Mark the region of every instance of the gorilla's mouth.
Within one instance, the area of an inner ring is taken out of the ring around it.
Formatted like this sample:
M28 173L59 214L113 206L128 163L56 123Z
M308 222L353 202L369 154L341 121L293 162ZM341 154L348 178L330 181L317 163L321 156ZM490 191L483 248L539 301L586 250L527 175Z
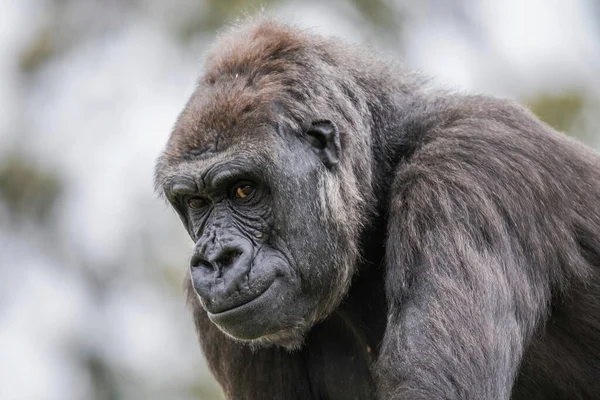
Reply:
M211 305L206 308L209 316L217 316L226 313L235 311L246 306L250 306L252 302L253 303L257 301L264 296L267 291L274 285L275 279L254 293L256 294L252 297L244 296L238 299L226 301L219 305Z
M275 279L261 293L249 300L243 303L238 303L227 309L214 312L207 311L209 319L228 335L239 340L250 341L258 339L264 336L280 330L279 322L286 322L277 320L277 311L286 306L280 303L278 294L282 291L281 284L278 284L279 280ZM285 302L283 298L280 299Z

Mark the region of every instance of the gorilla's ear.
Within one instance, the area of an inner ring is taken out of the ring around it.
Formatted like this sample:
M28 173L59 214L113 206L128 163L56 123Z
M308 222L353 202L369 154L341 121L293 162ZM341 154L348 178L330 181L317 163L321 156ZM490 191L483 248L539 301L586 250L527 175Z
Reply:
M338 128L332 121L325 119L320 119L312 122L306 133L311 140L311 144L317 149L325 166L331 169L337 167L341 150L340 147L340 141Z

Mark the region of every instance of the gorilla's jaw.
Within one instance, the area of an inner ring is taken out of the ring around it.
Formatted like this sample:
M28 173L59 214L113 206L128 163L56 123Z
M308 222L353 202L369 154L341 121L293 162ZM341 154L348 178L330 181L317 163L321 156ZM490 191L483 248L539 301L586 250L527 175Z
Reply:
M229 336L238 341L248 342L253 345L262 346L276 345L290 349L298 348L302 344L304 336L310 325L306 320L305 315L309 313L304 304L298 300L299 296L298 289L290 288L290 284L283 279L276 278L266 290L250 301L224 311L214 313L207 311L210 320L221 330Z

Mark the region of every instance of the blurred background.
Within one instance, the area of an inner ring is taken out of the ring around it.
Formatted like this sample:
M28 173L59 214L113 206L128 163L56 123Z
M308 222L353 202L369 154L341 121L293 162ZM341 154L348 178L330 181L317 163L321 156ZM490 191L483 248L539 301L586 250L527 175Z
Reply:
M177 216L153 193L153 165L202 68L202 58L217 29L245 12L254 12L262 6L272 14L319 32L367 44L403 58L406 65L432 75L438 85L467 92L483 92L519 100L554 127L600 149L600 3L595 0L341 0L337 1L267 0L257 3L238 0L3 0L0 6L0 399L148 399L218 399L222 397L203 361L181 288L192 245Z

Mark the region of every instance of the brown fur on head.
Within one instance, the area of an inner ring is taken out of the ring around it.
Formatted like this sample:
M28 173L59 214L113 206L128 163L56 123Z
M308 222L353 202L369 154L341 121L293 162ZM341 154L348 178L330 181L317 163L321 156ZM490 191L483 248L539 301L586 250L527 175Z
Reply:
M303 74L299 62L307 54L297 33L272 21L266 20L247 26L233 28L221 37L207 57L206 71L199 81L198 86L180 117L171 138L165 156L170 159L185 158L190 151L194 154L217 151L228 146L234 135L244 135L245 140L251 139L254 130L248 129L248 124L273 123L272 106L293 100L300 93L294 89L302 86L300 79Z

